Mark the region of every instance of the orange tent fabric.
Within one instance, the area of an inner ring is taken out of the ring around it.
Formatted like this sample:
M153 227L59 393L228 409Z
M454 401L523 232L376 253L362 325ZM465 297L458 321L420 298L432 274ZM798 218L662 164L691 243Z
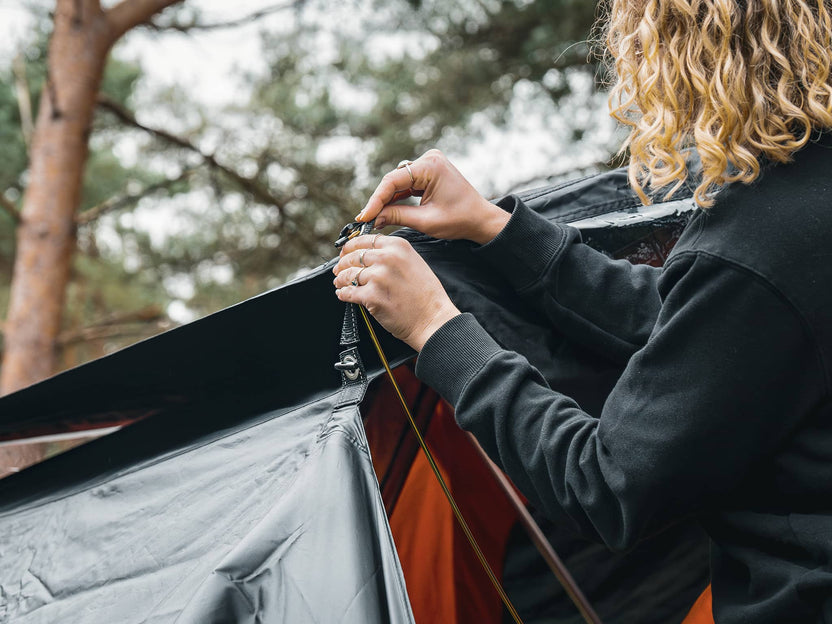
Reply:
M712 598L711 587L709 584L699 597L684 620L682 624L714 624L712 609Z
M502 624L503 609L500 600L457 524L439 485L417 443L389 380L381 379L371 390L370 400L366 401L365 428L381 490L417 624L449 623ZM516 513L473 447L469 438L455 423L452 408L418 380L405 365L394 371L410 408L432 452L447 483L495 573L501 577L510 531L517 520ZM682 624L713 624L710 585L692 607Z
M402 566L415 618L418 624L477 622L483 624L501 624L503 610L499 598L456 522L449 505L424 455L419 451L412 454L409 467L399 491L391 490L386 474L396 478L398 457L391 457L380 448L379 458L373 457L386 499L394 498L392 509L388 506L390 524ZM467 436L455 423L451 408L437 397L411 396L416 387L407 371L399 369L397 375L418 421L422 421L422 431L445 479L486 557L499 578L501 572L509 533L516 520L515 512L476 452ZM384 438L398 440L399 456L408 456L399 428L392 423L407 424L400 406L387 387L382 387L375 399L366 424L371 450Z

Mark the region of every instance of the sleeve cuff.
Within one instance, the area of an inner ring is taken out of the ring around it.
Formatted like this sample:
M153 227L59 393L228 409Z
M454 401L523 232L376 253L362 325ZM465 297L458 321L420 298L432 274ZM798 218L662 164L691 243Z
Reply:
M566 226L552 222L530 209L516 195L509 195L497 202L498 206L512 214L510 219L502 231L490 242L473 250L474 255L483 259L493 266L519 291L539 281L546 270L565 247L569 237L579 237L577 231Z
M428 339L418 357L416 365L416 375L435 390L455 407L463 391L469 382L496 353L503 350L470 313L463 313L449 320Z

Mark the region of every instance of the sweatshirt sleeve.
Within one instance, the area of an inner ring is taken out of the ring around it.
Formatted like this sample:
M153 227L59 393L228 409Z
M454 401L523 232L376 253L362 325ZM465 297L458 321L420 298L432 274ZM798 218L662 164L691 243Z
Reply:
M458 424L470 431L531 502L556 521L571 520L584 534L617 549L628 548L646 533L657 530L737 488L758 460L772 453L801 418L822 399L824 384L814 343L791 304L765 282L744 270L712 256L677 257L659 283L663 304L648 342L632 357L597 419L586 414L572 399L549 388L539 373L520 355L501 349L469 313L453 318L430 338L418 358L416 374L443 395L456 409Z
M508 223L492 242L475 249L474 254L484 260L509 281L520 296L545 313L552 323L571 338L603 354L624 362L645 343L655 323L660 306L656 282L662 270L649 266L632 264L625 260L614 260L582 243L578 230L548 220L527 207L520 199L512 195L497 203L512 214Z

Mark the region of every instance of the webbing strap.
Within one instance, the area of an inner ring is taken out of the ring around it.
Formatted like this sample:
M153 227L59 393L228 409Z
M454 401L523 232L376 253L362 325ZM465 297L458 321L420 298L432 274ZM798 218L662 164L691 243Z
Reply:
M363 306L357 306L365 322L374 346L404 410L421 448L451 507L453 514L482 567L501 599L516 624L524 623L491 567L467 524L430 451L412 415L401 390L394 377L385 354L377 337L367 314Z
M336 401L336 407L348 405L356 405L362 401L367 389L368 382L365 369L358 350L359 337L357 316L356 309L359 305L347 302L345 309L339 342L342 349L335 367L341 373L341 391ZM367 223L353 224L344 229L350 232L344 237L345 231L342 231L342 237L335 245L339 246L345 244L348 240L356 236L369 233L373 229L375 220Z

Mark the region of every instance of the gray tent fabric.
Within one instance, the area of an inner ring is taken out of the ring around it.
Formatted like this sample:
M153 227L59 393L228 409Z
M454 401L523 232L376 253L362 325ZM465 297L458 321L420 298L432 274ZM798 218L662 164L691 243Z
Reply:
M403 577L385 514L357 406L336 407L337 394L292 409L261 414L220 435L101 480L0 515L0 621L24 624L162 623L201 624L273 622L379 623L404 624L413 622Z
M285 286L0 398L0 433L64 431L82 423L134 422L122 429L0 481L0 623L100 623L367 622L414 622L356 406L338 407L338 374L335 370L344 306L332 295L331 262ZM523 305L498 278L472 263L470 245L403 232L431 265L461 309L472 310L501 343L524 353L553 384L575 397L590 411L600 406L622 365L553 330L541 315ZM611 621L673 622L644 598L663 585L666 595L657 599L673 612L686 608L707 580L707 541L682 530L665 539L680 544L673 557L660 539L613 560L556 527L547 533L594 604ZM619 170L522 195L529 205L553 220L581 223L585 241L613 255L634 241L651 248L658 229L682 228L690 201L642 208L627 186L626 171ZM553 583L548 571L527 564L526 553L516 550L506 558L504 582L529 589ZM517 598L530 611L545 602L538 621L553 621L553 613L574 610L563 595L549 593ZM411 349L376 328L393 366L413 358ZM370 380L381 373L380 363L367 342L360 350Z

